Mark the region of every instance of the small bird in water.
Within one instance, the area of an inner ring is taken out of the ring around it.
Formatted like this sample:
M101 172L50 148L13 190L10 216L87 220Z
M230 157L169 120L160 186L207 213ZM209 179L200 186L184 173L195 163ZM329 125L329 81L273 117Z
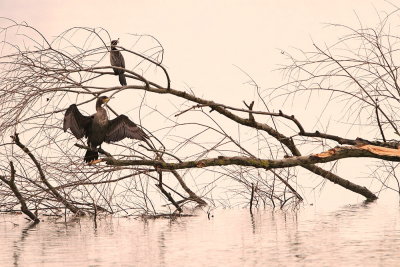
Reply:
M72 133L78 140L83 137L87 137L87 143L90 148L95 149L104 142L110 143L119 141L127 137L128 138L145 141L148 137L145 132L140 128L125 115L120 115L114 119L110 120L108 118L106 110L102 106L111 99L105 96L100 96L96 102L96 113L91 116L86 116L82 115L75 104L70 105L65 114L64 118L63 129L65 133L70 128ZM87 150L83 160L88 163L97 163L93 161L98 160L98 151Z
M110 60L111 66L122 67L120 68L125 68L125 63L124 58L121 53L121 52L117 50L116 45L118 44L119 40L112 40L111 43ZM127 85L126 78L124 74L125 70L121 69L113 68L115 75L119 75L119 81L122 86L126 86Z

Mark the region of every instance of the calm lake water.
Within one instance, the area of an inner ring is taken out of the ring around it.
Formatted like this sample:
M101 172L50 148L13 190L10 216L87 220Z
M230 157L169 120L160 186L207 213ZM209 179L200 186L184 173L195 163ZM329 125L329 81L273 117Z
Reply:
M66 224L45 221L33 227L20 216L0 215L0 266L183 266L360 266L400 266L400 214L398 205L386 205L379 202L375 203L342 206L333 211L319 211L313 206L303 207L296 211L255 211L252 217L246 209L214 210L210 219L204 211L197 212L197 217L187 217L174 220L161 219L144 221L140 219L106 218L99 221L98 229L94 229L93 222L87 219Z

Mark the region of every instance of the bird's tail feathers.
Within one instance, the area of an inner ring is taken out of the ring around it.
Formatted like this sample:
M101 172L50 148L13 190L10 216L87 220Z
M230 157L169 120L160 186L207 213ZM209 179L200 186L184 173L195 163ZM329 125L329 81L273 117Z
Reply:
M87 150L85 155L84 157L84 161L88 163L92 162L93 161L98 159L98 152L90 150Z
M119 79L120 83L122 86L126 86L127 84L125 76L122 72L120 75L119 73Z

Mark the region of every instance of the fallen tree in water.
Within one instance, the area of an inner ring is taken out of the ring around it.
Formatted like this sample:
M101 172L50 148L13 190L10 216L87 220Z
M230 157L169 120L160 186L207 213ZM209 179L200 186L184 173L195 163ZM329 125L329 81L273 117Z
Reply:
M112 66L102 60L109 57L111 39L107 31L101 28L70 28L50 41L33 27L3 19L0 32L3 48L0 60L2 82L0 86L1 177L0 192L0 212L12 212L21 209L33 220L38 221L38 214L61 216L66 213L96 215L101 212L126 216L138 215L181 214L185 207L209 206L227 206L274 207L295 206L304 200L303 185L296 180L300 176L315 175L371 200L375 200L382 189L372 188L346 177L342 177L334 170L342 159L364 158L379 161L372 172L384 171L393 179L380 180L383 186L400 192L394 164L400 159L396 113L400 102L400 88L397 83L397 65L394 59L398 58L396 35L386 34L388 23L379 24L376 29L368 28L354 29L342 26L349 33L332 46L320 48L316 43L312 52L303 52L297 57L281 51L289 62L282 69L288 81L282 85L263 91L250 76L246 76L255 93L242 96L252 101L232 106L202 97L191 90L176 88L163 62L163 48L155 37L142 36L116 47L125 57L126 68ZM76 104L83 113L101 95L115 98L107 108L110 117L125 114L141 127L149 137L147 141L128 140L96 148L88 146L84 138L77 141L71 134L63 132L62 126L65 111L72 104ZM319 106L324 99L326 106L311 124L309 115L292 115L301 104L310 102L314 109ZM85 149L101 153L100 163L87 165L82 159ZM119 86L113 69L122 70L128 85ZM125 49L134 42L138 49ZM326 112L333 117L324 122ZM140 49L142 44L153 49ZM359 50L350 49L356 43ZM295 105L285 105L290 99Z

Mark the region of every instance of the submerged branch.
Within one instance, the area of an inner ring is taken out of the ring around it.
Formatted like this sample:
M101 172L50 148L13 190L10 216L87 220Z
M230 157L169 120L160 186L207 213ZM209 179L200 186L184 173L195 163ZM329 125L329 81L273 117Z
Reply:
M50 184L46 178L41 166L41 165L35 157L27 147L21 143L19 137L17 133L15 133L15 135L11 137L17 146L21 148L31 159L34 163L38 170L40 179L46 186L55 197L60 202L67 208L72 212L75 214L82 214L82 213L78 208L71 204Z
M0 176L0 180L1 180L8 185L20 203L21 205L21 211L25 214L35 223L39 223L40 221L38 217L30 211L23 196L22 195L19 190L15 183L15 176L16 172L12 161L10 161L10 169L11 169L10 173L11 175L9 180L7 180L4 176Z
M173 198L171 194L172 193L167 192L163 186L162 175L162 171L158 171L159 175L159 183L156 185L160 190L167 198L175 207L178 210L176 211L182 212L182 208L179 205Z

